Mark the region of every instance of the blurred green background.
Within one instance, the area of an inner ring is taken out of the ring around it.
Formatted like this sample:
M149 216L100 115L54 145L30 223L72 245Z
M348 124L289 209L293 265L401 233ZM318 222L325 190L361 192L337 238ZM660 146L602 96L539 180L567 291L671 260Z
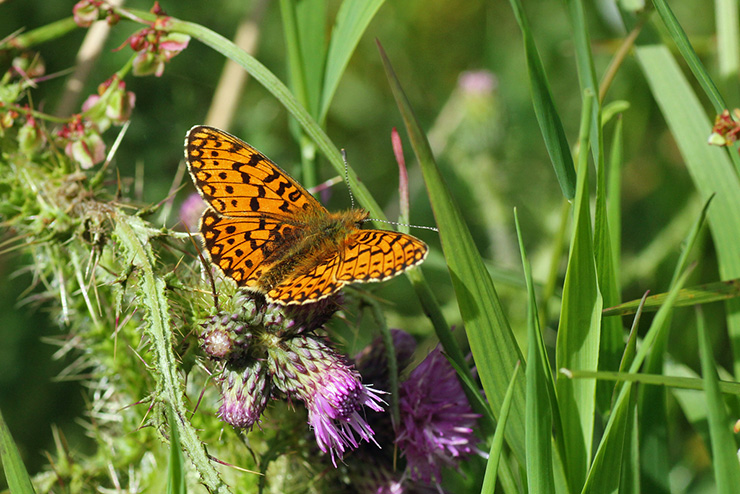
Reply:
M390 142L390 129L403 127L384 75L374 39L382 42L431 141L443 171L470 226L478 246L493 268L502 271L497 286L515 332L524 332L525 298L519 283L506 283L503 274L521 271L511 211L517 206L536 280L545 278L560 214L561 195L533 113L520 33L507 1L406 1L385 3L361 41L340 86L327 121L327 133L339 147L347 149L349 162L392 220L398 216L397 170ZM665 292L684 235L701 208L677 149L634 61L627 57L605 101L626 100L622 208L622 300L638 299L644 291ZM78 383L59 383L54 379L71 361L52 358L60 343L58 323L47 316L44 301L28 301L31 276L18 267L30 262L13 253L0 257L0 407L32 473L45 462L42 451L53 449L51 426L57 424L74 448L85 449L84 430L73 418L83 413L86 390ZM189 48L168 64L162 77L127 77L126 84L137 95L131 125L113 163L138 205L158 203L168 195L182 162L182 141L188 128L205 120L224 62L222 56L193 40ZM230 38L244 19L255 19L259 31L256 58L287 82L285 46L278 2L162 0L159 4L172 16L199 23ZM568 24L562 2L524 2L570 143L576 141L581 102ZM259 85L250 80L242 93L233 95L239 106L228 131L244 139L299 178L299 148L291 134L286 111ZM58 40L37 47L49 74L60 73L34 90L35 107L54 114L86 30L79 29ZM0 4L0 37L41 26L71 15L73 1L9 0ZM598 74L603 73L624 33L619 30L611 1L590 2L588 14ZM697 9L697 2L677 1L670 3L710 72L716 72L713 50L714 15L710 8ZM114 27L82 91L82 100L123 65L131 54L124 40L141 26L123 21ZM376 293L397 303L389 322L419 335L430 333L407 281L399 278ZM424 268L451 324L460 323L435 233L419 229L411 231L434 249ZM672 463L686 464L700 484L707 453L675 409L670 431L677 445ZM435 224L409 145L405 142L411 180L411 223L422 225ZM698 369L694 332L685 326L675 329L669 350L676 359ZM720 364L729 364L721 304L707 307ZM697 283L718 280L710 236L704 234L703 259L691 282ZM331 190L328 209L349 208L349 197L342 183ZM319 159L320 179L332 178L336 172ZM176 206L195 189L188 182L175 198ZM149 1L128 1L126 7L149 10ZM104 135L109 145L115 137L115 128ZM333 2L329 10L332 19L340 2ZM556 318L548 322L553 340ZM0 58L4 72L10 58Z

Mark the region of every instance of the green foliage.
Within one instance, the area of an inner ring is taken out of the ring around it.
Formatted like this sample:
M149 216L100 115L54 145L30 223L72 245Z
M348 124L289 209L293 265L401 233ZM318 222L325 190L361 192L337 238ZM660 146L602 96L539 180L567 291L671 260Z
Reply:
M362 492L357 470L373 471L362 449L336 467L317 450L302 403L273 402L253 432L237 433L218 419L218 367L198 346L201 323L216 313L240 310L233 285L203 269L192 238L171 214L190 188L181 159L182 136L205 112L224 61L234 62L252 78L243 94L234 95L234 133L246 138L311 186L346 172L339 147L349 149L348 182L357 201L380 222L396 212L395 171L388 134L403 123L418 163L409 163L413 222L437 227L440 233L414 232L432 247L426 263L401 280L367 288L372 297L349 290L341 318L333 317L328 330L352 356L382 330L388 346L393 326L411 331L426 349L440 340L480 418L480 450L491 452L488 461L472 457L446 472L441 485L451 492L660 492L735 492L740 474L731 423L740 415L735 379L740 369L740 156L735 149L708 146L714 114L739 105L736 87L738 25L682 4L657 0L640 9L625 2L607 14L584 2L415 2L287 0L265 6L220 0L209 4L162 4L173 17L154 12L83 2L86 10L33 9L19 1L5 7L6 31L0 39L0 219L5 232L0 269L6 295L0 314L0 401L9 430L0 416L0 453L11 492L88 492L114 488L160 492L270 492ZM55 347L63 366L48 372L78 384L86 408L72 410L78 422L66 420L46 391L59 386L33 377L32 369L47 365L19 334ZM115 21L90 72L78 72L81 94L64 88L85 31L76 26L87 16ZM228 39L240 16L259 12L260 52L250 55ZM17 322L42 310L50 329ZM346 193L334 191L329 208L349 207ZM98 103L81 109L80 95L95 95ZM386 398L398 422L398 396ZM137 43L158 51L129 53ZM42 444L25 441L31 428ZM41 423L21 426L24 414ZM71 104L78 113L54 112ZM395 372L388 390L399 388ZM481 66L490 72L462 73Z

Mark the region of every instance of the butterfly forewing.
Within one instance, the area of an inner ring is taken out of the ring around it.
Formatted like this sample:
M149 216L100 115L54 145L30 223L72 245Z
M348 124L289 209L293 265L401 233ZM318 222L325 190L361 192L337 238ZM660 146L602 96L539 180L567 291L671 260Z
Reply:
M192 178L203 198L217 212L223 215L237 217L258 215L291 218L295 220L297 215L326 210L301 186L267 157L241 140L221 130L205 126L196 126L189 131L186 142L186 156Z

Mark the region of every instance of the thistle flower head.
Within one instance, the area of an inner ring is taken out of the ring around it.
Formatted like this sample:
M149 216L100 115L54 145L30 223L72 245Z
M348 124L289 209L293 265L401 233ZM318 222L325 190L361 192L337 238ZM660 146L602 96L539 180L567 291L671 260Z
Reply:
M362 385L358 372L352 368L345 357L335 351L328 342L314 335L312 331L316 324L311 318L325 318L327 312L336 310L335 305L286 311L283 306L268 304L248 292L240 292L224 304L229 308L210 318L202 325L201 347L212 359L221 362L222 368L219 378L223 401L218 413L224 421L238 428L249 428L258 420L270 397L283 396L292 401L303 401L308 411L308 422L313 429L319 449L330 454L334 464L347 450L356 448L361 441L373 441L373 431L362 416L363 407L382 412L380 392Z
M359 447L359 440L372 441L374 432L360 413L364 406L376 411L382 411L380 392L361 385L359 373L351 367L343 356L337 353L324 341L312 336L302 334L270 346L268 362L273 378L273 384L290 398L296 398L304 402L308 410L309 423L313 429L320 450L331 455L332 461L336 466L336 458L341 459L345 451Z
M381 389L388 389L390 385L390 381L388 371L388 351L385 346L381 337L376 337L373 342L357 354L354 359L358 370L366 381ZM394 350L399 371L405 369L409 364L416 347L416 343L413 337L408 333L399 329L391 329L390 331L393 342Z
M408 379L401 384L399 391L399 403L401 419L397 433L396 443L407 459L407 469L411 478L426 483L441 481L441 467L454 467L460 459L478 451L475 447L477 440L473 432L478 415L473 414L454 370L437 347L411 373Z
M271 384L267 369L261 361L252 360L242 366L238 367L227 365L219 379L221 384L222 396L222 403L219 409L218 414L223 421L237 428L250 429L259 419L267 404L271 394Z
M252 336L248 326L244 320L240 319L238 314L230 314L222 312L209 319L206 323L202 324L203 330L200 335L201 345L206 354L217 359L222 359L237 365L246 358Z

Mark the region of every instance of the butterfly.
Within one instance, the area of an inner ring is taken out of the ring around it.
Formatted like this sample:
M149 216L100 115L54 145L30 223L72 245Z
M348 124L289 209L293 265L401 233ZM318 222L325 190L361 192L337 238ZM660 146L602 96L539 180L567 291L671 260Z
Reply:
M185 142L185 156L193 182L208 206L201 218L200 229L210 260L239 286L264 295L267 301L284 305L313 303L330 296L349 283L384 281L420 264L429 251L425 243L412 236L394 231L361 229L361 225L368 217L368 212L362 209L351 209L339 212L329 212L303 187L271 160L242 140L216 128L199 125L189 130Z

